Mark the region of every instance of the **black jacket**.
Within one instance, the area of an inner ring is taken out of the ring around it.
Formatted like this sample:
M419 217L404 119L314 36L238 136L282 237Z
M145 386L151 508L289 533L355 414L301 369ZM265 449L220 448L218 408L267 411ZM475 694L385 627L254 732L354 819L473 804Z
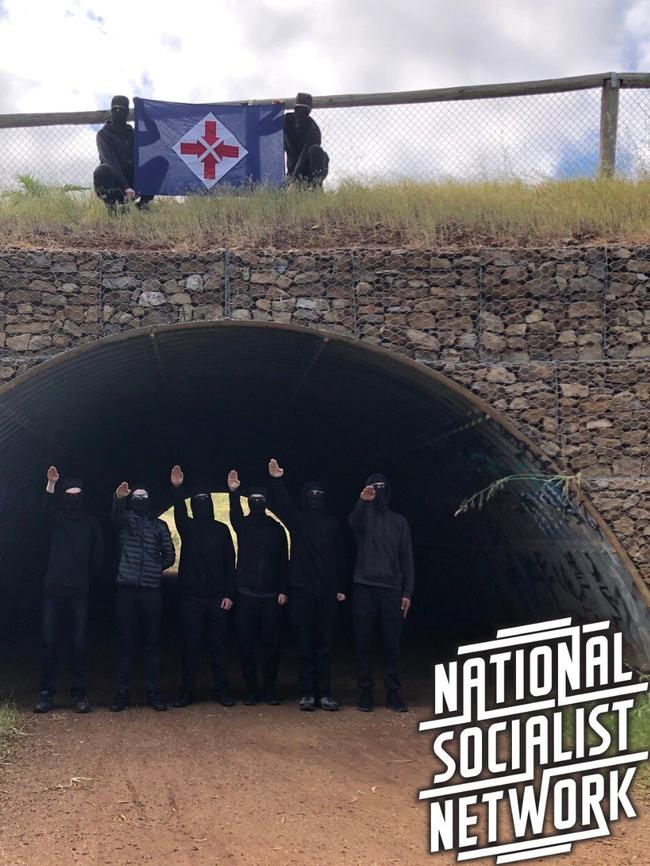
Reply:
M82 593L87 592L90 578L96 575L100 569L103 561L103 539L98 520L82 511L75 514L70 514L60 508L55 495L45 492L43 504L43 513L51 534L49 557L44 583L45 587L49 589L67 588Z
M236 585L238 589L242 588L260 592L287 594L288 558L288 548L285 530L276 520L264 514L255 516L251 515L244 517L238 492L231 493L229 497L230 509L230 521L237 535L238 547L236 574Z
M137 515L126 509L126 501L114 496L111 515L113 523L119 533L120 555L117 577L117 585L156 589L160 587L162 571L170 567L175 562L175 552L170 532L166 523L158 518Z
M300 174L309 147L313 145L321 145L321 132L316 122L308 116L303 126L298 128L295 121L295 113L291 112L284 115L284 144L287 160L287 171L289 175Z
M369 502L359 499L348 519L349 524L353 531L357 542L357 553L354 574L354 582L363 584L401 590L402 597L411 598L414 586L414 567L410 529L406 520L403 516L388 509L381 511L375 502Z
M110 166L115 173L120 183L120 188L123 190L132 186L134 175L133 153L134 133L133 127L127 124L122 127L115 127L112 120L108 120L98 132L96 137L96 141L99 154L100 163Z
M189 517L184 497L181 488L174 488L174 515L176 526L182 543L178 578L180 591L185 596L201 598L234 599L235 587L235 553L230 531L224 523L212 519L204 521Z
M273 510L288 528L291 538L291 557L289 567L289 584L319 595L335 594L339 592L345 593L345 561L343 541L338 521L332 516L319 512L311 512L304 507L300 510L294 507L285 485L283 478L273 478L271 483L272 503Z

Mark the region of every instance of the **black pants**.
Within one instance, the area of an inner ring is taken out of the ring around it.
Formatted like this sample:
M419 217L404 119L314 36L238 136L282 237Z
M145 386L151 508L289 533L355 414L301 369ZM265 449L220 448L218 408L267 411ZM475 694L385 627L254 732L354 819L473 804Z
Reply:
M329 159L328 155L320 145L311 145L307 153L306 159L302 164L299 173L295 175L295 179L301 181L320 186L328 174L329 163Z
M220 608L221 599L211 599L192 597L184 597L181 602L181 617L183 632L183 659L182 692L195 693L197 675L200 661L201 641L205 628L215 690L219 692L228 690L228 681L224 663L224 658L228 628L228 612Z
M399 659L401 635L404 621L401 609L401 591L354 583L353 613L357 662L357 676L359 688L372 688L373 679L370 661L371 644L376 622L379 620L385 659L385 675L384 680L386 689L400 689L399 670Z
M93 180L95 192L104 202L110 208L115 208L116 205L123 204L126 200L125 194L120 181L111 167L106 164L101 164L94 170ZM140 196L138 204L143 205L153 200L154 196L150 195L146 196ZM128 184L132 187L133 181L133 176L127 177Z
M269 598L258 598L238 592L236 604L239 644L243 676L246 688L250 692L257 693L258 688L257 673L258 653L262 658L262 673L264 689L274 689L279 663L279 633L281 609L276 596Z
M86 645L88 610L88 597L86 593L81 594L73 590L61 590L55 591L46 591L43 602L42 634L43 638L41 689L52 693L56 692L57 662L60 629L64 619L68 620L67 626L71 635L72 653L71 659L72 695L84 695L86 688Z
M160 683L161 596L159 589L140 589L120 585L117 596L118 656L118 691L125 691L129 689L131 677L138 641L138 633L142 631L144 639L145 673L148 692L158 692Z
M289 608L292 624L300 647L299 672L299 686L301 695L306 696L323 697L330 696L331 691L330 680L330 667L331 645L336 613L336 596L332 593L326 595L318 595L297 587L292 587Z

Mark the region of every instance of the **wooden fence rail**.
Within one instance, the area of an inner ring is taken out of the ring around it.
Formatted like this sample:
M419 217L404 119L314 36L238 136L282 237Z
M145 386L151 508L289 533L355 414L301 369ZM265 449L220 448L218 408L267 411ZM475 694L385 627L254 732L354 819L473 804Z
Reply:
M522 82L368 94L346 94L314 96L314 108L341 108L414 104L470 100L491 99L559 93L598 88L602 90L600 124L600 152L599 169L601 173L610 175L615 170L618 115L618 97L621 88L650 88L650 73L605 72L597 74ZM0 129L47 126L100 124L110 118L110 109L80 112L5 114L0 116ZM259 105L282 101L288 109L293 107L294 97L280 99L229 101L221 104Z

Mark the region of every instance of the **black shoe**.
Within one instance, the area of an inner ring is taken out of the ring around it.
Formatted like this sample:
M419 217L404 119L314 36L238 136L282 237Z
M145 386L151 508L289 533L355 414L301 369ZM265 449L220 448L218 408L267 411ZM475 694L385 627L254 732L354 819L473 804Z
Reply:
M327 696L319 698L319 703L320 707L324 710L331 711L336 711L340 708L338 702L334 700L331 696Z
M87 698L84 694L78 694L73 696L73 699L75 712L82 714L86 714L91 712L91 706Z
M407 706L398 690L391 689L387 691L386 698L386 706L396 712L408 712Z
M188 706L194 702L194 697L191 693L187 692L181 692L177 698L172 702L172 706L178 708L183 708Z
M159 692L150 692L148 696L148 705L156 711L167 711L167 705L161 698Z
M274 688L268 688L263 691L262 696L262 700L269 705L274 705L272 706L280 705L281 701L280 701Z
M374 706L371 688L361 688L358 704L358 710L365 712L373 712Z
M305 711L312 711L316 709L316 702L314 696L303 696L299 701L298 705L300 710Z
M246 706L253 706L259 704L259 698L257 694L253 692L249 692L244 696L243 703Z
M47 690L43 690L39 693L39 697L37 702L33 709L33 712L42 714L50 712L53 708L53 694Z
M126 709L129 705L129 696L128 692L124 691L118 691L109 709L113 712L120 712Z
M235 705L235 701L228 692L224 690L222 691L215 691L215 698L222 706L227 707L231 707Z

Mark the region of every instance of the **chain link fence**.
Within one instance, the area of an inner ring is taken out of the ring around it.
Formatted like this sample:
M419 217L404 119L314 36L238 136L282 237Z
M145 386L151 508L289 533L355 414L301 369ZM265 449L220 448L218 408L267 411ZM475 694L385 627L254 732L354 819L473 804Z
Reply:
M515 95L467 98L487 88L459 88L459 99L450 98L449 91L430 91L428 96L415 93L367 96L315 98L313 116L322 129L324 145L330 156L330 175L326 184L332 188L347 180L368 183L405 180L418 182L452 180L520 180L531 184L548 179L594 177L602 166L604 89L615 95L612 148L616 150L616 170L621 176L638 179L650 171L650 85L645 76L618 76L611 72L610 77L588 76L581 79L557 79L558 92L537 92L540 82L518 85L496 85L488 89L491 94L515 89ZM29 176L47 184L89 187L97 160L95 136L101 125L85 123L53 125L53 116L32 117L29 126L20 126L21 115L0 117L0 190L18 187L20 176ZM581 89L569 90L566 82L574 81ZM548 90L555 82L542 82Z

